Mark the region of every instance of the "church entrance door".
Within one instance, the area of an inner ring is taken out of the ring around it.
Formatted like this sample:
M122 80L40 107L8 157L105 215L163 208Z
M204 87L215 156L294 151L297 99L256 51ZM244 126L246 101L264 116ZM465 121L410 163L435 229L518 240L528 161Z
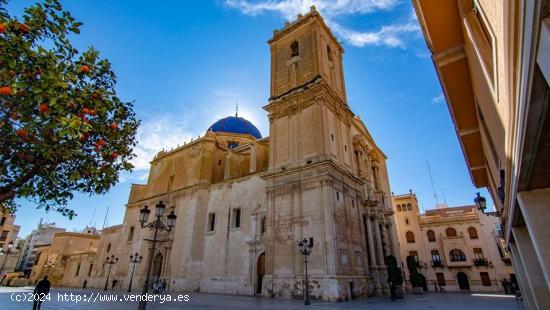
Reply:
M263 253L258 257L257 264L257 273L256 294L261 294L262 290L262 286L263 278L265 274L265 253Z
M160 279L162 270L163 259L163 255L160 253L158 253L155 257L153 262L153 266L152 271L153 280L151 284L152 285L158 280Z
M461 272L457 273L457 281L460 289L463 290L469 290L470 288L469 281L467 276L464 272Z

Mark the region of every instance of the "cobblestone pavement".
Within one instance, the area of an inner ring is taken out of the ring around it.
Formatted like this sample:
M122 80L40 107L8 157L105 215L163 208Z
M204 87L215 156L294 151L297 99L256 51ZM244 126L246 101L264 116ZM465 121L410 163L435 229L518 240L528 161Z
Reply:
M516 302L513 297L496 294L454 293L430 293L422 295L406 295L404 299L394 302L390 301L389 298L375 298L345 302L330 302L312 301L311 306L304 306L302 300L287 300L242 296L195 293L187 293L189 301L185 301L185 293L179 294L173 293L169 295L162 295L165 302L161 303L161 296L156 294L157 302L149 301L146 309L222 309L226 310L241 309L323 309L327 310L338 309L405 309L409 310L424 309L466 310L475 309L489 310L494 309L502 310L515 309L524 309L521 302ZM138 302L128 300L132 296L120 290L116 292L91 289L60 289L54 288L51 292L51 300L43 302L42 309L77 309L81 310L96 309L106 310L125 309L137 309ZM24 301L32 292L32 288L16 288L0 287L0 310L32 309L32 302ZM104 301L108 297L112 301ZM172 301L167 301L169 297ZM178 297L181 301L176 301ZM137 295L133 295L135 299Z

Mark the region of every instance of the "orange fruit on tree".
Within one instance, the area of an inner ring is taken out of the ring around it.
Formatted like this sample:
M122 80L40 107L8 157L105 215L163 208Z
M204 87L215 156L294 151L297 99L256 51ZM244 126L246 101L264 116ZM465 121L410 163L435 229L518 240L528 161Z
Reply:
M12 90L10 86L2 86L4 87L0 87L0 94L6 96L10 95L12 94Z
M24 129L18 129L16 132L16 133L19 137L23 138L27 137L28 133L28 131Z
M110 125L111 129L115 130L119 128L118 127L117 123L114 122Z
M118 153L116 152L114 152L111 154L112 158L116 159L118 157Z
M83 65L80 67L80 71L84 73L88 73L90 70L90 69L87 65Z
M49 109L49 108L48 104L43 104L45 103L39 105L39 111L42 113L46 113Z
M6 28L7 27L3 24L0 24L0 33L1 33L5 32Z
M24 33L28 33L30 31L30 27L27 25L23 23L22 23L18 25L19 32L20 31Z

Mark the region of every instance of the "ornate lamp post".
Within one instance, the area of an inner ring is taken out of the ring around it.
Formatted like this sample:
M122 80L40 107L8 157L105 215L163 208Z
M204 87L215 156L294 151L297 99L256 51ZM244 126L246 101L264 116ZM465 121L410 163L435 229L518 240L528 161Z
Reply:
M130 263L132 263L133 264L131 276L128 289L128 292L131 292L132 283L136 264L141 263L143 257L141 256L138 257L138 253L137 252L133 255L130 255Z
M156 206L155 213L156 219L149 223L147 223L148 217L151 212L147 206L140 210L140 218L139 220L142 228L150 228L148 229L155 232L153 237L152 244L151 256L148 263L146 277L141 296L145 296L147 294L149 287L150 276L157 239L159 231L171 231L175 225L175 221L177 217L173 211L167 216L167 220L166 224L163 223L162 218L164 211L166 207L161 200ZM139 310L145 310L146 306L146 298L141 298L139 305Z
M478 209L482 211L482 213L485 213L486 205L486 200L483 196L482 197L478 191L476 198L475 196L474 201Z
M307 258L311 253L313 245L313 239L311 236L308 241L305 237L304 240L300 241L298 245L300 252L304 257L305 271L305 305L310 305L309 294L308 272L307 266L308 262Z
M109 265L109 269L105 284L104 289L106 291L108 286L108 282L112 266L118 262L118 258L113 255L109 256L111 257L107 257L105 263Z
M3 249L0 249L0 256L6 255L4 256L6 256L2 265L0 269L0 275L1 275L3 271L8 258L10 254L17 254L20 250L19 244L14 251L13 249L14 245L13 241L10 241L8 245L8 250L4 253Z

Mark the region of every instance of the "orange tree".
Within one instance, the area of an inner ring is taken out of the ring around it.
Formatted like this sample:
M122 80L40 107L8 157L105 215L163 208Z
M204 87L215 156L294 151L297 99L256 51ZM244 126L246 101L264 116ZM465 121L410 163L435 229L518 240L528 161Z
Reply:
M11 16L7 9L7 0L0 0L0 205L13 209L17 208L16 198L25 198L48 210L54 210L72 218L76 213L66 206L74 192L103 194L117 182L119 172L133 169L129 161L133 156L132 150L136 143L135 135L139 122L134 115L132 103L122 101L115 92L116 77L108 61L99 57L99 52L91 48L81 53L71 45L69 37L78 35L81 23L76 21L69 12L65 11L57 0L46 0L26 8L21 17Z

